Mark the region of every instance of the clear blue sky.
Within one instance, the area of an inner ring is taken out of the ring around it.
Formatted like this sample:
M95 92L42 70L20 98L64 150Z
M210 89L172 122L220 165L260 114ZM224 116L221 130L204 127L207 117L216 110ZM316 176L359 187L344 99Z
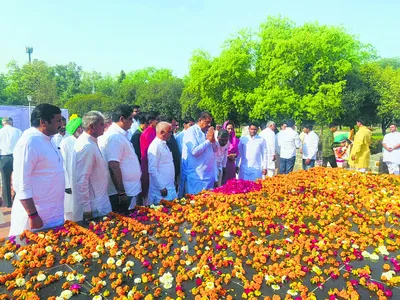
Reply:
M394 0L333 0L329 1L305 0L181 0L45 0L0 0L0 72L5 72L6 64L13 59L21 63L26 62L25 46L34 46L33 57L47 62L52 65L63 64L73 61L88 71L95 70L104 73L118 74L121 69L129 71L151 66L171 68L176 76L182 76L188 73L188 62L194 49L208 50L212 55L218 55L222 43L232 34L245 27L255 29L270 15L281 15L291 19L300 25L306 22L317 21L321 24L334 25L343 25L349 32L358 36L362 42L371 44L377 48L379 56L386 57L400 56L400 1Z

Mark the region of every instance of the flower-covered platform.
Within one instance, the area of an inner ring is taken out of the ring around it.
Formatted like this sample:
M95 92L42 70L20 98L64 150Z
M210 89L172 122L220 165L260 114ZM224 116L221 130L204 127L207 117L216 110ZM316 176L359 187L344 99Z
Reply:
M66 223L63 227L39 233L28 232L0 243L0 299L234 299L400 299L400 177L388 175L369 175L336 169L316 168L306 172L302 171L257 182L232 181L219 189L150 208L139 208L128 216L113 214L87 224Z

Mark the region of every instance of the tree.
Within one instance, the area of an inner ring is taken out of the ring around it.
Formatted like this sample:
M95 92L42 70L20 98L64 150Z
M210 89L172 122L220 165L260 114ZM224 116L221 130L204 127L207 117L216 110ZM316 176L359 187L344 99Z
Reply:
M98 72L94 71L92 72L83 72L82 77L80 88L81 93L85 94L96 93L101 93L108 96L113 97L117 95L119 87L117 81L115 77L109 74L103 75Z
M236 35L226 41L219 57L212 58L207 52L201 51L195 51L190 62L189 80L185 89L184 95L198 95L192 100L201 99L198 103L198 107L210 111L217 122L221 122L229 118L235 121L243 121L248 119L248 114L250 107L246 100L247 95L256 87L256 83L254 69L254 56L256 44L253 38L253 32L246 30L242 30ZM192 108L188 98L182 99L185 104L184 115L188 112L186 109Z
M120 84L124 81L126 77L126 74L122 69L118 78L118 83Z
M8 104L21 105L26 104L26 95L32 95L32 104L35 105L43 103L57 104L58 100L56 82L54 78L52 70L44 61L34 60L32 63L26 64L21 67L14 61L10 62L7 66L9 70L7 76L9 83L5 90L8 100Z
M92 110L96 110L102 112L110 112L119 104L110 97L103 94L96 93L94 94L78 94L72 97L65 105L66 108L68 108L70 114L77 114L82 117L86 113Z
M120 84L118 98L123 103L140 105L143 110L153 110L165 114L173 116L179 119L181 115L181 106L179 100L181 96L183 88L183 81L173 75L171 70L165 69L158 69L152 67L128 73L125 78Z
M368 74L362 66L361 69L355 69L346 76L346 87L344 88L342 100L342 112L339 118L340 124L353 128L358 118L362 117L369 124L374 124L380 121L377 115L377 109L379 102L379 95L375 89L371 85L369 81L367 80Z
M57 94L60 100L60 106L63 106L65 102L76 94L80 93L80 88L82 72L82 68L75 63L72 62L66 65L57 65L52 67L56 83L57 89Z
M8 100L6 92L6 89L7 85L8 85L6 76L4 74L0 74L0 103L5 104L9 101L6 100Z
M316 23L309 23L299 27L289 20L280 18L268 18L267 22L261 25L260 38L256 73L260 81L259 85L247 99L253 108L249 115L254 118L262 118L266 116L277 120L292 117L300 121L313 119L321 124L325 124L340 116L342 108L342 93L346 83L345 78L353 69L372 56L373 50L368 46L363 45L341 27L323 26Z

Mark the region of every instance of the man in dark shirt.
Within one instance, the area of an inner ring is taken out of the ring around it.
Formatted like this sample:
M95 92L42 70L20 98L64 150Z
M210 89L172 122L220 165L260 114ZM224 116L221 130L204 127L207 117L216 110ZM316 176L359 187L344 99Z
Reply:
M134 149L139 161L140 164L141 160L140 143L140 137L143 131L147 128L148 124L147 115L146 113L140 113L135 116L135 117L139 123L140 124L138 128L134 133L132 136L131 140L132 146L133 144Z

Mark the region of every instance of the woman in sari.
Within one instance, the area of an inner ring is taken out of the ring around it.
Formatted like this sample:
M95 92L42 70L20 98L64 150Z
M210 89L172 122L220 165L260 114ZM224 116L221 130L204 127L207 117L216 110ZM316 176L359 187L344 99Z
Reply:
M226 168L224 175L223 174L222 184L225 184L228 180L236 178L236 158L239 154L239 150L238 146L240 140L236 136L234 124L232 121L228 120L223 125L223 129L227 130L229 134L229 139L228 154Z

